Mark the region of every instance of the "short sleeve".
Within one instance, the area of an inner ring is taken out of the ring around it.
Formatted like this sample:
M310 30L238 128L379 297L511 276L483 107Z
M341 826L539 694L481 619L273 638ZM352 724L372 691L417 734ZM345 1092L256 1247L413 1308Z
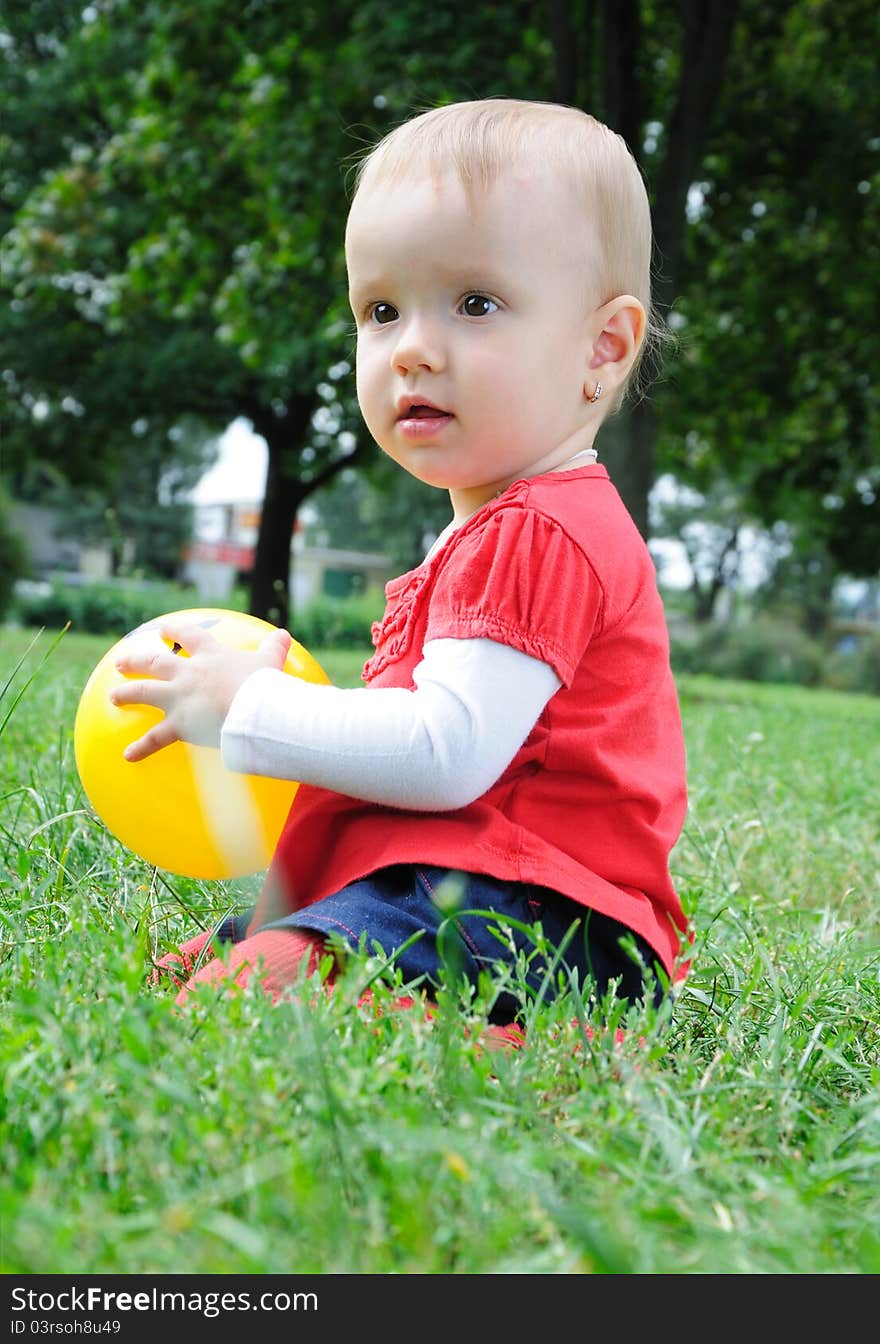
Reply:
M426 638L488 638L511 646L552 666L564 685L569 685L601 618L603 599L602 588L582 548L550 517L518 504L502 506L474 525L467 525L447 548L431 595Z

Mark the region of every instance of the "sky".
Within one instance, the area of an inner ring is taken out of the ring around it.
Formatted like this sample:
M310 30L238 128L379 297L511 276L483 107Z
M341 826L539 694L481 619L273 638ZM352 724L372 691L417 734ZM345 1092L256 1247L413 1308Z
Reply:
M253 434L247 421L239 418L229 426L219 440L219 455L217 461L202 477L193 491L192 499L197 504L262 501L265 485L267 462L267 449L264 439Z

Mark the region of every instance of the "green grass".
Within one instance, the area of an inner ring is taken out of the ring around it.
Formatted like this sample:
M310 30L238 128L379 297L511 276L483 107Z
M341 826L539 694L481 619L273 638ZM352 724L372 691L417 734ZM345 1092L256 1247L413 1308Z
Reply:
M250 901L259 881L210 884L162 875L123 851L85 806L73 761L72 728L79 692L109 641L67 633L53 650L51 637L0 627L0 1155L0 1271L13 1274L296 1273L875 1273L880 1271L880 909L877 784L880 773L880 700L866 697L691 678L680 679L690 769L691 811L672 865L697 938L693 972L670 1020L631 1013L621 1045L608 1033L587 1042L570 1026L575 1000L535 1008L529 1048L512 1055L487 1054L474 1043L485 1001L464 1002L449 988L432 1027L412 1013L369 1018L354 1005L375 965L357 959L332 995L309 993L275 1008L258 994L207 1000L181 1019L168 993L147 981L151 959L232 905ZM313 650L336 684L357 684L362 656Z

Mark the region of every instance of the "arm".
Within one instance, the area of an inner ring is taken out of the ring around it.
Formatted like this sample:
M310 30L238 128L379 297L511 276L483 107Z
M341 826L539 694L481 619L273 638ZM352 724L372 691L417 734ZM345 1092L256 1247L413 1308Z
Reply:
M450 810L467 805L491 786L509 764L561 682L551 666L510 647L487 639L441 639L429 641L414 675L415 691L392 688L343 689L296 681L272 669L255 672L238 691L223 726L221 744L225 765L236 771L300 780L376 803L419 810Z

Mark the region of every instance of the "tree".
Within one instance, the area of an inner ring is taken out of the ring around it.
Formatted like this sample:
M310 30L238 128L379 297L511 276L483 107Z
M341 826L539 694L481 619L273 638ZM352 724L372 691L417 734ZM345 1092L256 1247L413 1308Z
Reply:
M183 552L193 535L194 510L189 496L214 454L214 445L191 426L179 425L159 434L145 421L135 421L132 430L137 452L122 454L116 472L97 485L74 487L61 473L40 490L40 497L58 511L57 533L108 549L113 574L134 573L172 580L179 577ZM21 498L36 493L26 480L16 493Z
M54 0L11 7L2 59L6 176L0 357L9 403L3 412L4 470L43 454L84 484L118 470L137 418L161 436L187 415L212 436L241 415L269 445L269 472L250 601L254 613L286 619L290 534L301 503L347 468L375 462L355 405L342 247L347 168L353 153L418 108L453 99L499 94L570 101L604 117L625 136L642 165L652 200L658 245L657 299L684 338L667 377L603 428L599 447L637 523L648 534L648 495L657 470L674 470L701 490L718 467L766 519L801 514L807 527L820 517L835 555L855 564L853 537L866 537L861 564L875 554L872 505L878 483L869 452L876 437L876 335L869 314L876 260L876 169L874 162L876 14L866 0L794 0L768 7L751 0L639 0L431 6L343 0L331 7L204 0L96 0L81 12ZM749 334L772 331L772 358ZM37 404L50 408L38 425L32 415Z
M229 4L94 5L76 32L55 30L53 57L69 70L88 70L88 92L101 114L61 141L58 162L25 194L5 241L4 262L16 295L3 355L21 409L40 396L54 414L44 416L43 446L59 457L72 437L62 415L66 402L81 408L82 423L103 428L99 450L75 472L75 479L88 484L139 420L168 430L186 416L200 420L210 434L244 413L269 445L269 471L252 598L253 610L285 620L289 540L299 502L340 466L339 455L324 450L320 435L308 442L319 391L341 334L338 246L322 247L323 236L338 238L342 206L333 155L321 177L313 171L324 133L335 119L316 92L325 78L332 84L326 34L320 55L303 32L290 34L278 12L251 28L246 42ZM141 36L140 48L121 86L113 61L120 27ZM34 451L25 414L23 433L9 435L12 457ZM276 115L292 84L299 84L295 116ZM282 292L300 315L283 324ZM6 48L16 65L21 42Z
M427 548L449 521L449 500L444 493L425 485L402 471L376 450L376 460L366 468L341 473L314 501L318 516L316 531L324 544L337 547L352 547L384 554L395 571L401 573L415 567L423 559Z
M798 550L813 552L819 542L832 569L867 575L876 573L880 545L877 368L880 346L874 309L880 245L876 127L879 109L875 56L880 29L875 5L850 0L839 4L791 4L747 11L750 61L731 60L721 119L692 194L686 241L686 281L675 309L682 337L681 354L671 373L673 384L661 397L663 460L680 478L703 490L720 472L738 484L746 512L768 527L783 518Z
M549 7L555 71L553 94L556 100L580 106L602 118L623 136L644 172L651 199L656 249L654 300L661 321L666 318L683 287L687 200L715 126L740 7L739 0L685 0L679 5L641 3L637 0L604 0L586 9L586 22L578 23L574 8L561 0L552 0ZM657 469L655 448L657 416L654 399L646 397L629 402L601 431L601 453L637 525L647 538L649 531L649 497Z
M17 580L24 577L28 569L29 558L25 544L20 534L12 527L10 502L4 491L0 488L0 620L4 616L12 600Z
M377 34L378 6L347 3L329 7L252 5L245 19L231 0L135 4L122 0L91 5L80 28L70 25L54 5L42 10L36 32L63 70L88 70L87 93L100 114L91 127L84 112L70 136L60 135L45 172L14 193L15 217L4 241L4 269L15 300L1 349L8 382L15 388L17 420L10 416L12 462L34 452L29 410L38 396L51 410L42 428L43 449L60 458L71 435L64 403L81 406L83 423L103 425L102 445L121 440L109 423L113 413L171 426L185 413L214 433L240 414L268 445L268 473L251 590L251 611L286 621L290 535L302 501L369 450L349 382L351 337L342 252L346 158L389 125L393 100L381 95L382 71L395 68L394 50L411 44L411 31L397 14ZM456 32L442 13L418 28L424 41L436 33L440 54L456 41L463 66L481 43L490 51L491 21L471 13ZM117 48L112 34L130 25L141 46L122 77L106 64ZM23 20L6 45L7 66L19 67L34 25ZM65 82L54 69L43 96L55 108ZM27 142L37 128L23 111L15 130ZM77 462L75 479L88 482L95 463ZM31 66L39 84L47 72L42 58ZM446 74L432 87L438 96L450 85ZM376 115L373 126L361 125L366 108ZM506 59L500 50L493 67L501 74Z
M683 548L691 572L690 591L694 621L703 625L714 618L719 597L726 590L733 588L739 578L742 558L740 545L743 526L742 502L736 490L719 477L705 495L691 489L676 489L667 497L653 500L652 534L657 537L675 538Z
M780 546L767 581L755 598L755 610L787 617L813 639L819 639L827 635L833 613L833 597L836 568L828 551L820 538L809 539L799 534L786 546Z
M199 477L211 447L205 437L155 414L157 396L178 358L180 335L167 324L154 323L150 338L143 323L111 338L96 318L106 297L98 257L107 250L91 233L82 242L93 252L88 269L67 269L57 261L65 252L63 235L53 230L48 213L33 219L45 271L31 291L20 286L14 244L16 216L24 220L44 181L56 179L60 194L70 196L87 152L98 151L110 136L110 110L126 96L128 81L141 60L146 15L133 10L125 24L101 27L86 21L79 9L51 0L8 8L0 47L4 108L0 140L5 168L0 187L0 215L5 242L3 280L9 303L0 309L0 365L7 395L2 407L2 472L20 499L41 498L58 506L62 529L105 545L121 560L123 533L148 571L167 574L176 569L190 513L180 502L161 504L159 486L166 497L176 479L181 487ZM143 359L150 342L163 345L163 362L152 370Z

